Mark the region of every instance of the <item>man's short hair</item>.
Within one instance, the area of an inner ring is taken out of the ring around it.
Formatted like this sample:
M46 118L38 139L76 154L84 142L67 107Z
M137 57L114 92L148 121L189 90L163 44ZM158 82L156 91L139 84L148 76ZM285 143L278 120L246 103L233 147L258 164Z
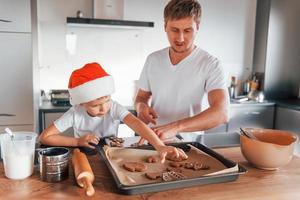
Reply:
M198 23L200 22L201 14L201 6L198 0L170 0L168 4L166 6L164 10L164 17L165 23L169 20L175 20L182 19L188 17L194 17L194 20Z

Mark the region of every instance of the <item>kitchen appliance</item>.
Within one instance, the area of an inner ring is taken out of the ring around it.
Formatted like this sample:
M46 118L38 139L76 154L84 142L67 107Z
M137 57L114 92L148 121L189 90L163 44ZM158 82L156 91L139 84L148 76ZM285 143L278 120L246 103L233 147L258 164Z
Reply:
M70 96L68 90L50 90L50 94L51 100L52 105L57 106L71 106L69 98L70 98Z
M300 71L300 56L299 58L300 46L299 38L300 32L300 23L294 19L299 19L300 15L299 9L300 7L300 0L258 0L257 5L256 23L255 32L255 41L253 63L254 72L264 73L263 81L260 89L264 91L266 99L273 99L296 98L298 97L298 93L300 81L299 77Z

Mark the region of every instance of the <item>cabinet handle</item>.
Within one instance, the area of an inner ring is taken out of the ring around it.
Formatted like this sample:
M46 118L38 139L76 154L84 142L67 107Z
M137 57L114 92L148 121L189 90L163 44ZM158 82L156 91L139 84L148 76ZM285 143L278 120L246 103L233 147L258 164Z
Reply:
M1 113L0 114L0 118L1 116L6 117L12 117L17 116L13 114Z
M13 21L8 20L0 19L0 23L1 22L9 23Z
M254 111L252 112L247 112L244 114L249 115L260 115L260 112Z

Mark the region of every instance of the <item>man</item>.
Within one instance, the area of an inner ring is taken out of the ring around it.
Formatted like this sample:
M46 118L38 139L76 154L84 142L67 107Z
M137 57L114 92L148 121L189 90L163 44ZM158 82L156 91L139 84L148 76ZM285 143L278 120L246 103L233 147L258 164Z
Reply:
M152 123L154 132L163 140L174 137L177 133L201 131L209 129L217 126L228 121L227 111L228 107L228 95L223 71L218 60L194 44L194 41L200 25L201 7L197 0L171 0L165 8L164 13L165 29L170 45L170 47L157 51L149 55L145 64L138 83L138 90L135 101L135 105L139 118L147 124ZM206 92L208 97L209 108L203 111L201 109L201 102ZM151 98L151 107L149 105Z

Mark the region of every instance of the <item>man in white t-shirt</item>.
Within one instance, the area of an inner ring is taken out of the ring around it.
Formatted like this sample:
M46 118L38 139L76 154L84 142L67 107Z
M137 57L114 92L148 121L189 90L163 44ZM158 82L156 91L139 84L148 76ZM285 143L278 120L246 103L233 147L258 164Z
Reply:
M138 90L135 101L135 105L139 118L147 124L153 123L152 128L157 135L163 140L174 137L178 133L203 131L217 126L223 123L227 122L228 97L224 75L222 68L218 59L209 54L194 44L194 40L199 29L201 13L201 6L197 0L171 0L164 9L165 30L171 46L155 52L148 56L138 82ZM205 93L207 93L209 108L203 111L201 108L201 102Z

